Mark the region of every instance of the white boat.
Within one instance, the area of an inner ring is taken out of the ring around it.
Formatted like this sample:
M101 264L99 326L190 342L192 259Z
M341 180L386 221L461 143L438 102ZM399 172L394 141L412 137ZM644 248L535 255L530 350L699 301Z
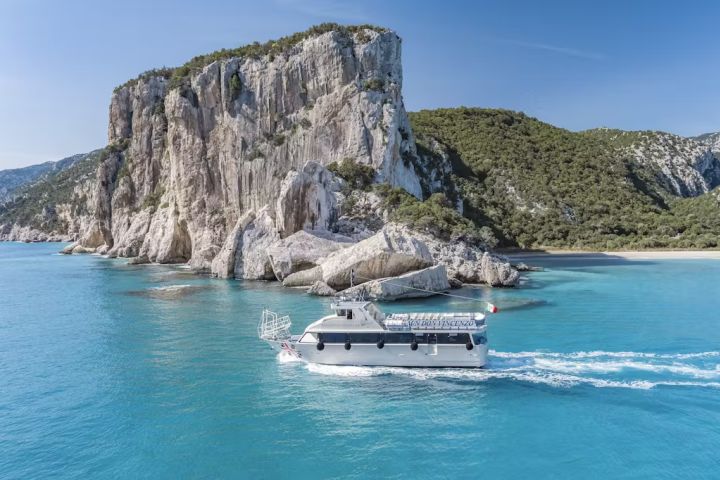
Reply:
M399 313L386 315L375 305L369 301L360 299L340 299L331 305L333 313L318 320L307 327L302 335L290 335L291 320L288 315L283 316L265 309L257 329L260 337L275 349L311 363L337 365L423 367L484 367L487 360L486 314L479 312L457 313ZM489 303L488 311L495 313L496 308Z

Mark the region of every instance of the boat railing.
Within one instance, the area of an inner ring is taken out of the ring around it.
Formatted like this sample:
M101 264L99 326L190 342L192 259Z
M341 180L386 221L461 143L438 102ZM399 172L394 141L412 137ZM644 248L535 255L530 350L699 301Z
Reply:
M268 341L279 341L289 339L291 335L290 333L291 321L289 315L281 315L275 312L265 309L263 311L261 320L258 325L258 335L260 339Z

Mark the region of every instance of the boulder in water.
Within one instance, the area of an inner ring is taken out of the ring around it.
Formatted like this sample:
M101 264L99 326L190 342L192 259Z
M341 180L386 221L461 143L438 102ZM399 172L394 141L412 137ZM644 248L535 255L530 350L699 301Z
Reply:
M307 231L301 230L279 241L267 249L268 256L274 273L278 280L283 280L289 275L296 272L317 266L321 260L334 252L350 246L350 243L336 241L332 234L325 231Z
M331 287L325 283L321 281L316 281L306 292L311 295L322 296L332 296L336 294L336 290Z
M372 280L343 291L344 294L353 295L362 292L370 299L385 301L431 296L450 289L445 265L436 265L431 267L394 277Z
M428 267L433 264L433 259L428 248L423 241L412 235L407 230L390 225L371 237L359 242L348 248L334 253L327 257L321 264L323 281L335 289L347 288L351 282L351 271L354 271L357 280L361 281L396 276L419 269Z

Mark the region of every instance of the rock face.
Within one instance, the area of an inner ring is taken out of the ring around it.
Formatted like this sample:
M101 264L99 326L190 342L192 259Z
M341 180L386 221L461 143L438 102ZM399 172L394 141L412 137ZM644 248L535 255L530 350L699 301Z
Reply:
M328 256L320 265L322 272L322 280L335 289L342 289L351 285L351 271L354 271L357 282L401 275L407 272L427 267L433 265L433 259L427 246L412 235L408 235L406 230L389 227L382 230L375 235L348 248Z
M238 278L274 278L276 274L264 250L277 241L303 229L331 229L336 219L341 182L322 166L348 158L376 168L376 180L400 187L419 197L423 194L420 181L424 161L418 156L402 100L401 42L394 32L368 28L360 30L340 29L308 37L279 54L219 60L191 73L184 84L172 87L164 76L146 75L117 89L111 98L108 142L114 149L98 169L92 223L83 233L80 244L88 248L108 247L111 256L147 256L150 261L162 263L189 262L195 269ZM279 278L291 273L298 266L281 266L277 261ZM238 230L238 221L253 211L257 216Z
M328 230L336 224L338 198L342 183L336 176L316 162L309 162L299 171L290 171L281 185L280 192L276 205L278 229L281 236L285 237L302 229L315 230Z
M675 195L685 197L694 197L712 190L715 186L720 185L720 159L714 151L717 139L711 135L701 138L686 138L663 132L625 132L620 134L632 139L632 143L626 149L641 164L655 171L656 178L664 185L665 189Z
M338 293L334 289L325 283L321 281L316 281L307 291L308 294L318 296L332 296Z
M287 276L283 281L284 286L288 287L311 286L323 278L321 265L309 269L298 271Z
M288 275L317 266L321 260L334 252L350 246L347 241L343 242L332 240L332 236L325 231L305 231L301 230L278 242L267 249L267 253L275 276L278 280L284 280Z
M411 231L405 226L389 224L384 229L393 231L395 236L402 236L411 237L424 244L431 254L433 262L445 266L449 277L453 278L463 283L487 284L493 286L514 286L518 284L520 276L507 259L501 256L489 253L479 248L462 241L446 242L422 233Z
M352 295L357 293L364 292L368 299L386 301L410 298L427 297L450 289L447 272L445 265L436 265L420 270L411 272L395 277L373 280L346 290L344 294Z
M335 161L371 166L375 181L401 188L419 198L443 187L442 182L450 173L448 160L441 165L432 154L419 155L402 101L401 42L395 33L383 29L331 27L336 30L319 29L290 45L282 39L282 50L206 62L205 66L145 74L115 90L111 99L107 147L97 159L92 191L87 193L77 242L64 253L102 252L111 257L130 257L132 263L187 263L196 271L208 272L217 277L283 281L286 286L311 286L312 293L323 294L350 286L352 270L357 282L385 279L368 285L379 298L401 298L413 294L408 287L418 285L433 291L448 289L448 271L462 281L484 281L499 285L513 282L512 269L505 270L495 257L482 256L482 251L465 246L463 251L472 266L456 264L441 242L386 223L389 215L377 193L354 190L325 167ZM2 225L0 235L18 236L17 225ZM405 286L395 288L392 276Z

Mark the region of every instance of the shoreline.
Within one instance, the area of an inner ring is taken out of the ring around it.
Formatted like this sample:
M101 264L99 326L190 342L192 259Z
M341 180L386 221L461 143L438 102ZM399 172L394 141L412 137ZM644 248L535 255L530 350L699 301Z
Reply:
M562 250L549 250L547 251L534 251L498 252L513 261L546 258L585 259L605 259L609 260L616 259L639 260L704 259L720 259L720 250L655 250L633 251L584 251Z

